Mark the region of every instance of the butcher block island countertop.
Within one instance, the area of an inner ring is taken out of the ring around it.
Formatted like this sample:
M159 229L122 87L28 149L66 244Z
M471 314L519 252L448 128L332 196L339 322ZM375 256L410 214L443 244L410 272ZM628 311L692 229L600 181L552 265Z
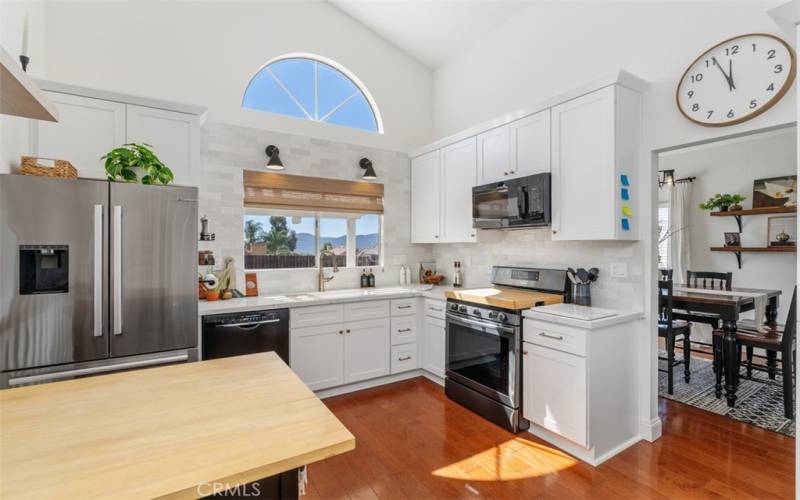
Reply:
M529 309L537 305L549 305L563 302L563 295L552 293L539 292L530 290L518 290L502 288L485 288L481 289L449 290L445 292L446 298L455 299L477 304L482 304L495 307L513 310L522 310Z
M355 438L275 353L271 352L112 374L0 391L0 498L153 498L157 497L196 498L212 483L245 484L355 449Z

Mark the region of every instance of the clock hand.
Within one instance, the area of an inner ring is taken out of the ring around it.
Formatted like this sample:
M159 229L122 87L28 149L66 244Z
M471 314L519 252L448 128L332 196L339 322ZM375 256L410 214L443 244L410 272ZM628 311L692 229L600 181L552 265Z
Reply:
M719 69L729 86L729 91L732 91L734 87L731 78L727 75L718 62L715 57L712 57L712 60L715 66Z
M729 84L731 88L732 89L736 89L733 79L732 66L732 59L729 59L729 72L728 70Z

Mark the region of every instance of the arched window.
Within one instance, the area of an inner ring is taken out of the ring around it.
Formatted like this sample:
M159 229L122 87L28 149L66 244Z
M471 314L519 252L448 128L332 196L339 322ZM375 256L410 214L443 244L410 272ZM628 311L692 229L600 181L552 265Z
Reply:
M362 83L348 70L334 62L318 56L305 54L288 54L267 62L252 78L244 94L242 104L244 108L281 114L305 119L350 127L376 133L383 133L381 118L374 100Z

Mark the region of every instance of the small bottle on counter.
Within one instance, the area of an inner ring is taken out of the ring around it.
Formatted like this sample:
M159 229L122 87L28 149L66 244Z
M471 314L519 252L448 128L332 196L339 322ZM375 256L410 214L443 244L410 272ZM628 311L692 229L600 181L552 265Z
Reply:
M461 269L461 265L460 261L455 261L454 265L453 284L452 282L453 287L461 287L463 278Z
M360 278L360 287L363 288L367 288L369 285L366 269L363 269Z
M373 270L369 269L368 280L368 287L375 287L375 276L372 271Z

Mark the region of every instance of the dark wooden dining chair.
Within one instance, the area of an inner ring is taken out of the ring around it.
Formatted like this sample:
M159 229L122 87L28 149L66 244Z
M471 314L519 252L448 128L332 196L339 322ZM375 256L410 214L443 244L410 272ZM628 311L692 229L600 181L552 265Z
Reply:
M746 347L750 353L754 347L763 349L770 355L768 359L775 360L780 352L780 357L784 407L784 416L788 419L794 418L794 389L793 385L795 364L796 296L797 287L795 286L789 311L783 331L776 327L772 327L762 332L755 330L738 329L736 336L739 356L741 360L741 348ZM749 377L753 369L769 373L770 378L774 378L776 368L774 362L770 362L767 366L753 364L751 355L746 362ZM717 385L720 386L721 358L715 353L715 363L717 371ZM717 328L714 332L715 346L722 343L718 340L724 335L723 330Z
M659 312L658 335L665 339L665 344L667 356L658 358L667 362L666 372L668 377L668 393L673 395L673 367L684 364L684 381L689 384L691 375L690 368L691 351L690 336L690 327L687 321L673 318L673 282L669 280L659 280L659 287L658 304ZM675 341L680 338L683 342L683 361L675 361Z
M691 271L687 270L687 286L694 288L701 288L723 290L732 291L732 272L717 272Z
M660 271L661 280L672 280L673 278L673 269L662 269L658 270Z

